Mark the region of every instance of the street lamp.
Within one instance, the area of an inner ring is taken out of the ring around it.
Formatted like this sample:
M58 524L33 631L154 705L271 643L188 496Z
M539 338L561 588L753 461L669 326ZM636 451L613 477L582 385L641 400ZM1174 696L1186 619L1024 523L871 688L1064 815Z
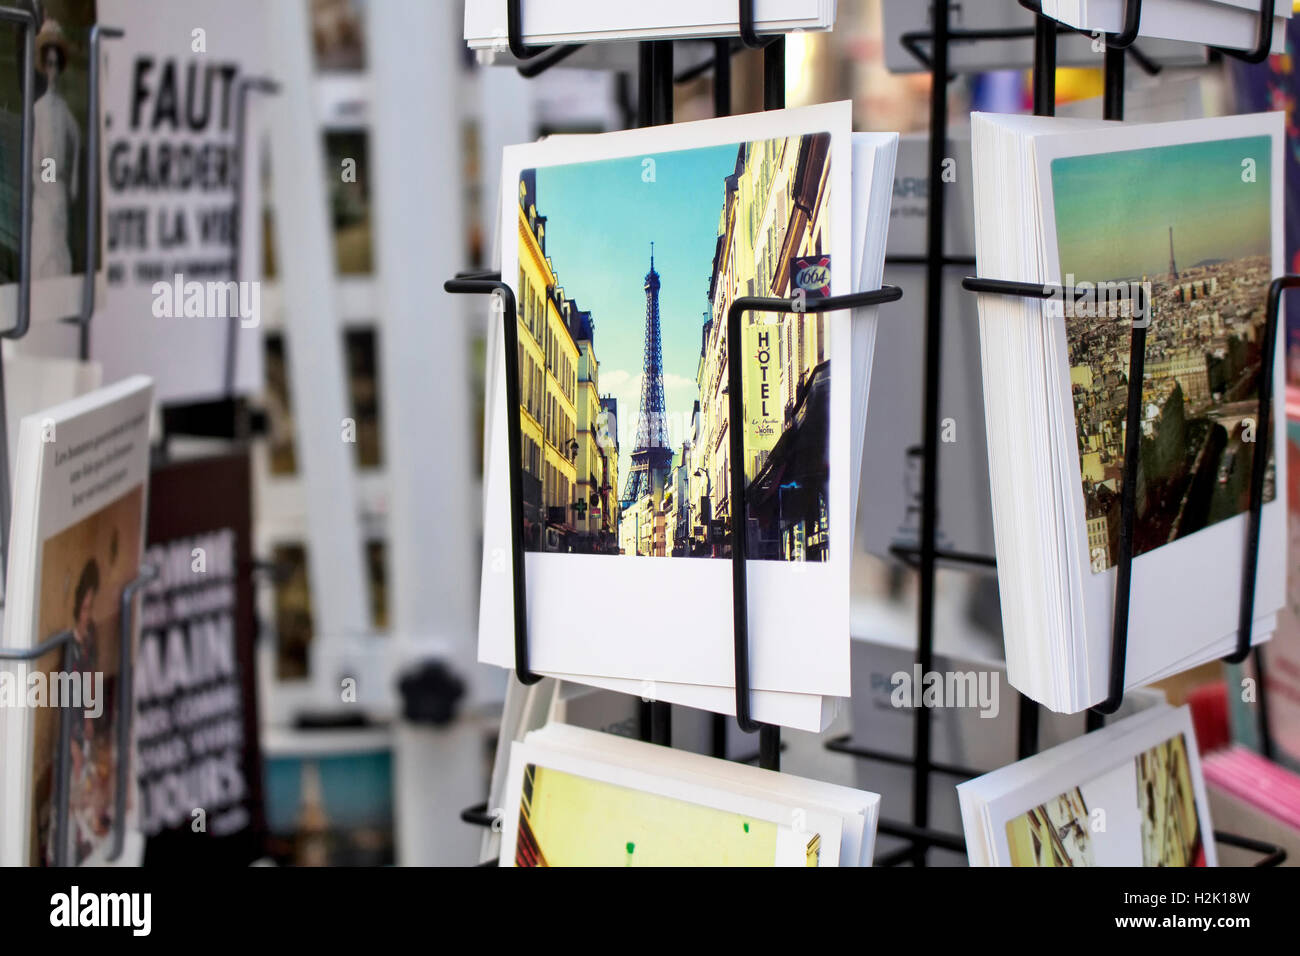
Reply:
M700 519L705 530L705 545L709 543L710 527L712 520L712 508L705 508L702 500L700 508ZM709 501L711 506L712 492L711 476L707 470L703 469L696 469L694 475L698 477L704 477L706 481L706 494L703 500Z

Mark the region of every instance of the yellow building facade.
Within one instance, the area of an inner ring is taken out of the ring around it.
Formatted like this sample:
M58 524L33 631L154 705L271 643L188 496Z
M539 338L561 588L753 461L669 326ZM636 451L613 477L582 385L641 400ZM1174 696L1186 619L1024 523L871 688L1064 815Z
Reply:
M522 462L524 473L525 520L537 529L530 531L529 542L553 550L573 527L579 443L577 437L578 348L559 309L556 276L545 251L545 219L539 215L529 183L521 179L517 223L519 262L516 292L519 342L518 349L521 400Z

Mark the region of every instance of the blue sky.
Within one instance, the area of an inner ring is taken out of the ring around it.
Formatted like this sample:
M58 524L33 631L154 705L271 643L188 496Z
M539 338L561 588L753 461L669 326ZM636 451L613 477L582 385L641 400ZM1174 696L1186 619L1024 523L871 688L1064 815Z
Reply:
M734 170L738 144L537 169L537 212L547 218L546 247L565 294L593 316L601 395L612 394L619 398L620 493L630 466L637 425L643 363L645 312L644 280L649 268L651 242L655 242L655 267L660 276L660 313L665 391L671 438L679 449L697 392L695 380L718 222L724 197L724 178ZM644 181L645 160L653 160L653 182Z
M1073 272L1078 280L1096 281L1168 273L1170 225L1174 228L1175 254L1179 270L1208 259L1235 259L1270 253L1271 245L1270 214L1271 201L1271 137L1264 136L1148 148L1055 159L1051 170L1062 273ZM1244 183L1242 162L1247 158L1254 159L1255 181Z

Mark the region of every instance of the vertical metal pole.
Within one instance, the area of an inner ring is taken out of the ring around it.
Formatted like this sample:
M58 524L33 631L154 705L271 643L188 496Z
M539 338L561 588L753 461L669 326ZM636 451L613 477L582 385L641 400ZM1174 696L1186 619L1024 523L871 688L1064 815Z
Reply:
M938 441L941 359L941 334L945 193L943 175L946 147L950 0L932 0L932 16L931 95L927 229L927 275L923 420L921 424L923 443L922 521L919 554L919 575L917 661L923 675L933 668L933 644L938 494ZM923 830L929 823L929 779L931 766L930 713L924 706L914 710L914 756L912 804L912 823ZM927 845L917 843L913 859L914 865L925 866L927 859Z
M642 128L652 125L652 105L651 101L654 71L654 42L641 40L638 44L638 85L637 108L637 127Z
M727 116L731 114L731 75L730 42L725 39L714 40L713 100L715 117Z
M785 91L785 36L781 35L769 42L764 48L764 110L785 108L786 100Z
M1018 745L1017 749L1018 759L1024 759L1036 753L1038 749L1039 725L1040 708L1038 704L1030 698L1023 695L1018 695Z
M1256 681L1257 732L1260 752L1266 759L1274 760L1276 755L1269 716L1266 681L1266 670L1263 645L1257 645L1254 649L1254 666ZM1228 693L1235 693L1233 689L1229 688Z
M1034 114L1041 116L1051 116L1055 114L1055 80L1057 44L1056 22L1040 14L1035 21L1034 84Z
M258 77L241 78L237 88L234 139L236 171L234 187L234 233L232 243L232 263L231 276L236 282L241 279L245 212L243 204L247 167L246 163L247 141L247 103L250 92L275 93L279 87L273 81ZM225 397L233 399L237 365L237 337L240 326L240 317L237 311L228 318L223 380ZM251 163L259 162L261 154L255 154Z
M652 702L645 700L638 700L637 718L638 722L638 739L644 742L652 742Z
M710 752L713 757L721 759L727 759L727 717L721 714L713 714L710 727L711 731Z
M763 725L759 732L759 744L760 748L759 763L760 768L776 771L780 771L781 736L779 726Z
M643 125L664 125L672 122L673 104L673 41L651 41L640 44L640 80L637 105L645 104L645 109L637 115ZM672 745L672 717L671 704L652 700L641 712L643 738L648 724L648 737L651 742L665 746Z
M650 714L651 742L670 747L672 743L672 715L671 704L664 702L655 701L650 704Z
M34 44L35 27L31 13L25 10L0 8L0 20L18 24L23 34L23 57L21 91L22 111L20 141L19 183L18 190L20 196L18 297L16 325L4 336L17 339L25 335L30 324L31 275L32 172L33 122ZM3 364L0 360L0 589L7 578L7 569L12 500L12 489L8 458L7 415L4 398Z
M654 41L653 46L653 78L651 98L652 106L652 125L664 125L673 123L673 41Z
M652 94L655 62L654 43L650 41L640 41L638 45L638 75L636 109L636 123L638 128L651 126L653 113ZM638 736L643 741L648 742L653 741L654 703L643 699L638 704Z
M1034 115L1050 116L1055 114L1055 82L1057 43L1057 22L1039 14L1035 19L1033 87ZM1037 752L1039 731L1039 704L1019 694L1017 747L1018 759L1024 759Z
M1132 324L1126 417L1125 456L1122 471L1120 545L1117 572L1110 658L1110 679L1105 711L1114 713L1123 697L1130 604L1134 528L1136 517L1136 495L1141 447L1141 421L1142 389L1145 361L1146 326L1135 319ZM1151 310L1152 304L1148 301L1146 308Z
M80 313L76 319L79 329L78 357L83 361L89 361L89 325L93 317L95 303L96 281L95 261L99 246L100 98L101 38L121 38L125 34L119 29L96 24L90 30L88 81L87 174L85 191L86 209L84 234L85 266L83 275Z
M130 791L132 767L130 759L135 698L133 683L133 662L137 621L135 598L137 593L157 576L158 570L151 565L141 564L137 577L123 588L120 600L119 629L118 725L117 730L118 764L116 768L112 847L108 860L117 860L124 849L128 795Z
M1252 455L1250 501L1238 623L1239 650L1227 659L1235 663L1248 655L1253 624L1261 522L1265 480L1271 443L1275 359L1282 309L1282 296L1286 289L1300 287L1300 276L1284 276L1273 280L1269 288L1259 384L1259 408L1257 422L1257 439ZM1272 760L1274 749L1268 715L1264 652L1261 646L1254 649L1257 699L1257 714L1260 752Z
M1104 85L1103 118L1107 120L1124 120L1125 64L1126 51L1122 48L1115 48L1107 44L1104 56Z
M233 238L231 278L237 282L241 279L243 246L242 235L244 224L243 199L247 168L247 103L252 82L245 78L240 80L237 89L234 140L236 171L234 187L234 233ZM225 398L233 398L237 367L237 341L240 322L239 311L237 307L227 319L223 382ZM260 162L260 157L255 152L253 162Z

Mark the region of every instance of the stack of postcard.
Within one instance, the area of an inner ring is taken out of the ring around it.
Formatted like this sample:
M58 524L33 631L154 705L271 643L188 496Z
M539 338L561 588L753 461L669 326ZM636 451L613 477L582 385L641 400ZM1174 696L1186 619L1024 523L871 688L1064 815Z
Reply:
M1131 336L1135 324L1146 329L1130 593L1125 685L1139 686L1226 654L1236 647L1254 452L1259 440L1284 449L1283 389L1275 388L1268 434L1257 434L1262 368L1274 362L1274 381L1282 382L1282 348L1263 355L1268 286L1282 271L1282 114L1262 114L1144 125L976 113L972 118L978 275L1064 289L1051 298L982 294L979 302L985 409L997 560L1009 679L1017 689L1054 710L1075 712L1106 699L1121 534ZM1254 604L1254 642L1275 631L1285 585L1285 506L1275 491L1286 483L1286 456L1270 455L1263 478L1263 511Z
M551 724L512 745L501 834L500 865L509 866L868 866L872 856L880 798L874 794L560 724Z
M520 6L522 39L529 45L578 44L612 40L663 40L739 36L739 4L734 0L660 0L652 4L620 4L599 0L525 0ZM754 0L754 28L761 34L831 30L835 20L836 0ZM471 49L504 49L507 42L508 21L506 0L465 3L464 38Z
M752 701L755 720L817 731L829 723L835 699L849 695L849 561L874 335L874 312L744 312L742 341L727 343L727 317L733 301L745 296L793 299L797 304L879 286L897 135L850 133L850 105L835 104L592 136L561 137L505 149L503 166L500 268L517 301L520 408L506 408L504 333L493 321L488 349L484 541L479 659L504 667L514 666L509 467L521 467L531 668L547 675L721 713L734 713L731 529L747 534ZM743 354L745 515L732 516L728 344ZM514 464L508 449L507 414L520 417L523 455Z
M985 774L1017 760L1018 707L1015 695L1005 681L1005 669L959 621L946 622L936 624L936 651L930 671L922 675L916 666L914 633L908 642L854 640L853 645L854 692L850 708L852 744L865 750L891 755L902 760L855 759L855 784L880 794L886 808L909 807L915 777L911 759L917 713L924 707L930 712L931 761ZM929 774L930 825L947 833L961 830L961 817L951 775ZM1041 713L1037 746L1045 750L1085 733L1085 716ZM1166 703L1164 693L1151 687L1128 692L1115 720ZM965 856L932 849L930 865L943 861L965 864ZM903 846L900 838L881 835L878 854Z
M1141 6L1140 35L1246 50L1253 50L1259 42L1260 0L1147 0ZM1096 33L1120 33L1124 27L1127 0L1043 0L1042 9L1045 14L1073 27ZM1273 53L1284 53L1286 19L1292 16L1293 0L1274 0Z
M1210 807L1218 826L1233 833L1271 843L1288 850L1287 865L1300 865L1300 776L1242 746L1234 746L1207 755L1203 763Z
M114 830L121 822L130 827L137 814L134 778L119 773L130 759L129 713L124 712L124 671L130 668L134 635L128 629L126 646L122 641L123 590L139 576L143 547L149 455L148 427L153 385L147 377L137 376L23 418L19 435L8 558L3 647L23 652L59 635L63 643L31 661L0 660L0 821L0 865L101 864L114 860L139 862L140 835L130 832L120 848L114 846Z
M1031 16L1017 0L963 0L950 4L950 29L1006 31L1006 35L994 38L951 43L949 49L949 69L954 72L980 72L1030 67L1033 63L1034 42ZM903 44L906 35L930 33L932 21L931 3L914 0L883 0L884 50L886 65L891 72L928 72L928 67ZM1205 48L1194 44L1155 39L1143 41L1140 52L1152 62L1167 66L1189 66L1205 63L1207 56ZM1092 38L1082 33L1061 32L1057 40L1057 66L1094 67L1100 66L1100 51ZM927 54L933 43L926 37L916 48Z
M1189 710L1161 705L957 786L969 859L972 866L1216 866L1217 862L1205 788Z
M889 256L884 280L904 290L902 299L883 306L875 346L877 361L871 377L871 402L865 428L862 483L870 491L859 501L862 545L870 554L896 560L895 548L915 550L919 542L922 505L922 404L925 391L917 376L925 361L926 289L926 235L930 193L928 136L903 135L899 143L889 224ZM969 267L951 266L944 269L941 340L939 483L937 545L945 551L991 556L994 549L980 370L976 300L959 286ZM969 140L954 134L944 152L952 159L938 188L945 189L944 226L946 256L974 255L972 187Z

